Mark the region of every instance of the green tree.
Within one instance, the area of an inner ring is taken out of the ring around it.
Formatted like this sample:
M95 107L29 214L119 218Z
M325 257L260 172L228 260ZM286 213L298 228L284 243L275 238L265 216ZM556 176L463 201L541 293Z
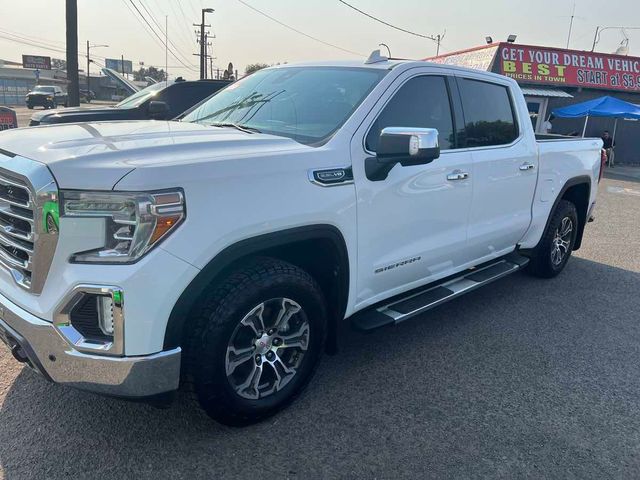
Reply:
M134 80L139 81L145 81L146 77L150 77L157 81L162 81L166 80L166 72L162 69L158 69L153 66L147 67L149 68L142 67L138 70L133 72Z
M245 71L245 75L248 75L253 73L259 70L264 68L269 67L269 65L264 63L254 63L246 66Z

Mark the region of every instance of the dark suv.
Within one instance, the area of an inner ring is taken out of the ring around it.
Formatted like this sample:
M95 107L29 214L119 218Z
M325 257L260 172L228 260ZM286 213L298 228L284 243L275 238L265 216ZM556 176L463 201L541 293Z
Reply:
M25 101L28 108L32 109L36 106L42 106L46 109L52 108L56 108L61 105L67 107L67 95L60 87L56 86L37 85L33 90L26 95Z
M161 120L173 119L201 101L210 96L229 84L229 81L217 80L201 80L197 81L177 81L172 83L160 82L152 85L126 98L119 103L111 106L72 108L56 111L38 112L33 114L29 126L52 124L120 120L156 119Z

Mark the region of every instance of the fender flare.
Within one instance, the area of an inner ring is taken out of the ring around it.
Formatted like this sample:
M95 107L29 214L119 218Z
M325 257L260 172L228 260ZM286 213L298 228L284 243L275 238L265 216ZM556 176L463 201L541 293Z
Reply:
M348 250L343 236L339 229L332 225L326 224L318 224L287 229L244 239L227 247L217 254L198 274L184 290L175 304L169 317L165 332L164 346L165 350L181 346L184 326L188 318L189 313L200 297L215 280L225 274L231 266L242 259L271 249L309 240L329 240L338 252L337 291L337 305L327 305L337 318L343 318L346 310L348 297L350 276Z
M591 178L586 175L583 175L571 178L566 181L556 198L553 204L546 221L542 236L544 236L544 232L546 232L552 217L559 203L569 189L575 186L584 184L588 186L587 202L588 203L590 199L592 183ZM579 225L574 246L574 251L580 248L585 227L588 220L586 217L587 212L585 212L585 218L579 218ZM589 205L587 205L587 211L588 211Z

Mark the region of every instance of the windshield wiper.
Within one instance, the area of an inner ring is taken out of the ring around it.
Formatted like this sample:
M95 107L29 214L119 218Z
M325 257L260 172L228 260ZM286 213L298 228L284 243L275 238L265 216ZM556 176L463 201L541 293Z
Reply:
M262 133L259 129L245 125L234 123L212 123L211 126L219 127L223 128L226 127L230 127L246 133Z

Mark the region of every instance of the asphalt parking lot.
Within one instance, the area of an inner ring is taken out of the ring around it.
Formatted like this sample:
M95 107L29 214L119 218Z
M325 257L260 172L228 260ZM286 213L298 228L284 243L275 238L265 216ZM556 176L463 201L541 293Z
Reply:
M304 396L285 412L261 424L242 429L223 427L206 418L184 395L168 410L104 398L52 385L16 363L6 349L0 346L0 479L63 478L301 478L640 478L640 180L620 175L601 183L596 222L589 225L583 246L560 277L546 282L518 273L398 327L365 335L343 328L340 354L326 358Z

